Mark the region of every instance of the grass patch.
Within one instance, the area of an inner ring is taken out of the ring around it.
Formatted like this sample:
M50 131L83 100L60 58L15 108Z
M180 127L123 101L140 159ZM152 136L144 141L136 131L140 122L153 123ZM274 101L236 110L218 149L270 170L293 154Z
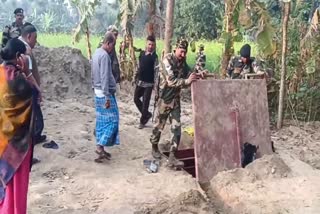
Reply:
M81 50L82 54L87 57L86 42L84 36L79 43L73 44L72 39L72 35L66 34L38 34L38 41L41 45L54 48L57 47L70 46ZM197 48L201 42L205 47L205 51L207 59L206 68L211 71L216 70L219 66L224 44L220 43L216 41L201 41L197 42ZM93 54L97 47L101 38L101 36L92 35L90 40ZM196 53L194 53L189 50L187 58L187 61L191 68L195 63ZM134 46L144 49L145 45L145 39L135 38L134 41ZM159 40L157 43L157 52L160 57L164 44L163 40ZM244 43L235 43L235 48L236 54L241 47ZM119 44L122 38L118 38L116 50L119 50ZM256 48L253 44L253 54L257 53L256 52Z

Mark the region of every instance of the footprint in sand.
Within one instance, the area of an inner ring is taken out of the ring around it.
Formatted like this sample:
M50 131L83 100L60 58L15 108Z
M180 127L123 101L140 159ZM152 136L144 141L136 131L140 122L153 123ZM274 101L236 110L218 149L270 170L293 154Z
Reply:
M76 157L77 155L78 157L78 153L76 151L72 150L68 152L67 157L68 159L72 159Z
M70 179L71 177L67 172L66 168L60 168L62 169L51 170L42 174L42 177L46 178L50 181L48 182L52 182L58 178L62 178L66 179L66 178Z
M81 137L82 139L86 140L91 141L91 134L90 136L89 131L80 131ZM89 129L87 127L84 129Z
M90 113L87 111L89 110L83 109L79 110L79 113L84 114Z
M138 124L139 120L137 119L131 119L133 120L129 120L125 122L124 123L124 124L129 126L133 126L137 124Z
M80 151L83 153L85 153L89 150L85 147L80 147L79 150Z
M64 137L58 137L58 139L60 143L64 141Z

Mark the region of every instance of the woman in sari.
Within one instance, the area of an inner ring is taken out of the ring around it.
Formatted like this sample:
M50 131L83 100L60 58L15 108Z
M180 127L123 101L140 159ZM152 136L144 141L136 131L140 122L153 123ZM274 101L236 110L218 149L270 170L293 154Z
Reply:
M31 72L28 70L28 58L23 54L27 51L25 45L18 39L11 39L1 51L1 56L4 61L0 66L0 156L0 214L26 214L27 210L27 195L33 147L32 144L33 116L32 109L33 103L38 101L33 99L33 90L37 90L37 86Z

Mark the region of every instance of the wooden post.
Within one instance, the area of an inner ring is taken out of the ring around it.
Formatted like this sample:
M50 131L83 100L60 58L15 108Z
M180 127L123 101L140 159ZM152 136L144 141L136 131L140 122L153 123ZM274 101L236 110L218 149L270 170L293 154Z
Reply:
M233 2L229 0L225 0L225 16L226 20L225 27L225 31L227 35L226 41L225 42L224 51L222 55L221 62L221 67L220 69L221 77L224 78L226 77L226 70L230 59L234 53L234 44L232 32L233 32L235 27L233 21L232 22L233 11L235 6Z
M89 28L87 25L86 30L86 36L87 44L88 58L90 61L92 58L92 54L90 40L90 35Z
M165 53L166 54L171 52L171 43L173 35L173 26L174 10L175 0L167 0L166 16L165 29L165 45L164 49Z
M148 36L154 36L154 37L156 36L155 31L155 24L156 8L156 0L149 0L149 9L148 13L149 19L147 26L147 30Z
M284 112L284 101L286 90L286 65L287 45L287 33L288 23L290 11L290 0L283 0L284 4L284 11L282 27L282 34L283 32L282 41L282 54L281 73L280 85L279 102L278 114L277 127L279 129L283 128L282 127L284 115L283 110Z

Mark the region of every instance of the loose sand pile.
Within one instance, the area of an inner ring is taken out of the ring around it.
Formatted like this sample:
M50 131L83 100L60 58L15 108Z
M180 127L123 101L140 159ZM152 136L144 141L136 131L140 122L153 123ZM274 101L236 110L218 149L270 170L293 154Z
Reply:
M74 98L81 98L86 97L91 94L91 70L89 61L82 55L80 50L68 47L54 48L49 48L38 46L33 51L36 58L41 79L43 92L47 99L53 99Z
M155 206L147 208L144 208L140 211L135 212L135 214L157 214L161 213L166 214L174 214L178 213L191 214L213 214L218 212L216 210L207 199L199 191L195 190L191 190L187 192L179 195L176 199L170 201L166 200L167 201L162 201Z
M279 132L275 132L273 135L273 140L277 142L279 149L289 150L291 154L293 154L298 157L302 161L307 163L316 169L320 169L320 122L313 122L309 123L302 124L299 128L295 125L289 124L285 127Z
M161 202L156 205L144 210L140 213L203 213L207 214L212 213L232 213L237 214L241 213L252 214L261 213L265 214L284 213L290 213L294 214L299 213L320 213L320 187L318 184L320 172L309 167L304 163L292 157L291 158L284 155L287 161L293 165L295 169L291 169L279 155L269 155L261 158L250 164L244 169L236 169L218 173L205 188L207 199L198 192L193 194L195 203L188 204L183 196L190 194L190 192L180 195L174 200ZM309 173L306 175L303 171L307 169ZM180 207L186 207L185 211Z

